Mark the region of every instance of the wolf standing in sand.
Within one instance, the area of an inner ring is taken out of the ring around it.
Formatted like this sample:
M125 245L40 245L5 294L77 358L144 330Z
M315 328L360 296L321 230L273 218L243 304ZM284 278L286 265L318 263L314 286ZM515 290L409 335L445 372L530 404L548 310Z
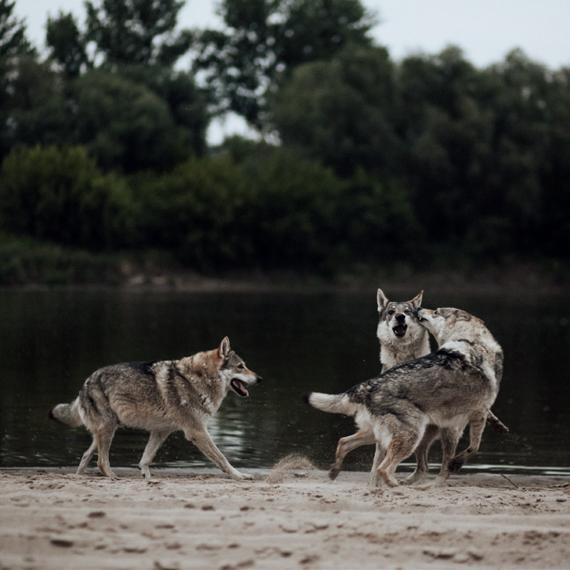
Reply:
M420 322L417 316L417 310L421 307L423 296L423 290L408 302L390 302L381 289L377 289L377 304L379 315L379 322L376 333L380 343L380 360L382 367L382 373L393 367L429 354L431 351L428 330ZM428 456L431 446L439 437L439 429L434 425L428 425L422 439L415 452L416 460L416 467L414 472L405 480L410 483L421 481L427 474L429 469ZM510 430L490 411L486 422L491 424L496 431L504 432ZM377 443L373 467L371 474L372 479L371 483L375 485L375 478L382 452Z
M149 467L160 447L172 432L182 430L186 438L225 473L234 479L251 478L233 468L215 444L207 430L207 420L216 413L229 390L242 397L250 396L247 387L262 380L256 373L247 368L243 360L231 349L229 340L226 336L217 348L177 360L142 363L125 363L102 368L94 372L85 382L76 399L71 404L58 404L50 411L50 417L72 427L83 425L91 432L94 440L82 457L77 472L82 473L97 450L99 471L105 476L114 477L109 461L109 451L116 429L121 426L143 429L151 433L139 465L144 478L150 478Z
M433 311L418 309L418 317L423 326L433 334L439 346L438 351L388 370L379 377L354 386L345 392L335 395L312 393L307 400L311 405L323 411L353 415L359 428L358 432L347 438L347 445L337 447L336 463L331 470L332 474L341 465L346 453L373 438L380 447L383 455L374 475L390 486L399 485L393 475L399 463L413 453L421 441L429 424L439 428L443 451L442 468L437 483L445 482L451 470L457 470L464 461L478 450L488 413L497 396L503 367L503 351L481 320L460 309L444 308ZM467 423L470 427L469 448L456 456L456 446Z

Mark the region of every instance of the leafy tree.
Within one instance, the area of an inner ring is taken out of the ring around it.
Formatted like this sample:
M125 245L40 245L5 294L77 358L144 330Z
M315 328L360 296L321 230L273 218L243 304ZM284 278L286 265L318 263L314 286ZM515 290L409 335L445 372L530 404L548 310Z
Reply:
M183 160L191 151L185 129L178 127L175 123L167 105L162 99L145 86L112 73L96 70L88 73L77 79L72 88L72 95L77 108L74 118L77 129L76 141L86 145L90 152L104 169L119 169L129 172L148 169L166 169Z
M537 104L545 107L548 111L549 125L549 135L545 151L548 157L548 161L542 164L541 172L542 196L542 206L539 214L542 232L542 239L540 245L544 254L568 260L570 256L570 187L568 183L570 176L570 67L565 67L554 73L546 71L546 75L550 80L548 93L543 100L538 99Z
M331 170L288 149L266 147L261 149L263 158L259 161L259 154L252 155L242 163L245 178L251 189L251 201L244 215L250 229L255 259L259 266L271 269L292 267L306 271L325 270L343 241L343 234L338 230L343 214L340 208L343 184Z
M286 75L299 65L311 61L331 58L348 44L370 45L371 41L368 33L374 22L373 18L367 13L360 0L223 0L218 11L226 26L226 30L205 30L200 34L196 44L197 52L195 68L203 72L207 83L212 91L221 111L231 110L241 115L255 128L262 129L264 125L264 114L267 97L282 75Z
M392 119L395 109L395 72L386 50L382 48L357 48L350 45L332 60L309 63L297 68L276 95L272 103L271 116L284 144L296 147L317 160L321 160L342 176L350 176L357 168L390 175L394 169L400 152L400 143L396 134Z
M463 239L482 212L480 206L493 210L496 196L483 195L481 191L485 186L485 177L493 158L494 114L492 108L481 103L492 96L493 88L465 58L459 48L451 47L434 56L412 56L403 61L399 70L397 128L406 149L404 177L413 189L414 205L422 224L436 242Z
M362 170L358 170L352 178L345 182L342 194L337 205L339 232L342 237L343 248L339 250L335 264L349 266L359 262L374 266L387 261L404 260L411 264L417 262L426 253L424 236L413 207L409 190L400 182L392 180L379 180L376 176L368 174Z
M27 38L25 26L24 22L14 15L15 0L0 0L0 63L4 66L12 59L21 55L34 53L34 50Z
M0 0L0 159L7 154L12 136L9 122L9 109L13 101L12 83L15 75L14 70L20 57L32 57L35 52L27 38L25 24L14 15L15 0Z
M0 223L4 230L66 245L85 247L97 250L127 244L131 232L130 199L125 183L114 177L101 175L92 159L88 157L84 149L76 147L59 148L53 146L47 147L20 148L14 151L4 160L1 170L0 197Z
M246 203L247 187L241 171L232 160L225 156L200 159L192 158L167 174L133 178L133 184L137 186L137 197L140 214L141 235L146 236L145 246L168 248L175 253L178 259L188 266L198 269L210 270L243 262L250 252L248 229L244 219Z
M19 58L13 67L14 73L11 81L10 96L7 109L9 120L5 129L7 147L13 147L18 145L59 144L69 141L73 136L73 129L70 110L64 94L64 85L59 75L52 70L48 64L40 62L29 56Z
M130 66L121 68L122 75L147 87L167 105L174 123L180 134L181 140L185 148L184 160L187 154L191 152L200 155L206 151L206 132L210 118L207 108L207 93L196 85L195 77L189 72L178 71L162 66Z
M49 17L46 26L46 42L51 59L57 63L67 77L72 78L77 77L84 68L90 63L87 56L86 49L86 40L77 23L73 14L61 12L54 18Z
M85 4L87 12L86 39L95 45L97 53L111 68L120 65L157 65L172 66L189 48L192 42L192 34L187 30L176 32L179 11L184 6L184 0L87 0Z

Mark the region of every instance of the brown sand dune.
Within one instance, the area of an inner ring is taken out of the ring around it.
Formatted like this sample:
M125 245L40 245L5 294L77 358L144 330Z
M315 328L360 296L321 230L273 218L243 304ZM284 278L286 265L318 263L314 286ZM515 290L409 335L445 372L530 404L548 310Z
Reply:
M134 469L116 469L121 478L109 481L93 474L77 477L69 469L0 470L0 568L53 569L160 569L331 568L347 569L410 568L570 568L570 480L559 477L510 476L508 480L498 475L462 475L453 478L448 488L423 491L409 487L370 492L366 486L366 473L342 473L337 481L331 483L323 471L290 471L285 463L268 483L266 473L256 472L256 481L234 482L215 474L178 469L154 469L155 479L145 483Z

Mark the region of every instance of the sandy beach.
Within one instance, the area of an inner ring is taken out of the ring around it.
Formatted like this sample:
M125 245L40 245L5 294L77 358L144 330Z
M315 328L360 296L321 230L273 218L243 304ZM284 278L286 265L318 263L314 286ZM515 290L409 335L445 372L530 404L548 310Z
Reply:
M154 479L146 483L134 469L118 469L119 479L107 480L94 474L75 476L70 469L7 469L0 471L0 569L81 569L132 568L157 570L195 568L229 570L245 568L387 568L400 569L469 567L476 568L568 568L570 557L570 480L561 477L509 476L472 474L455 477L447 488L421 490L406 485L392 490L369 491L364 473L342 473L337 481L331 483L323 471L294 471L267 481L267 473L251 471L254 481L233 482L216 473L173 469L154 470Z

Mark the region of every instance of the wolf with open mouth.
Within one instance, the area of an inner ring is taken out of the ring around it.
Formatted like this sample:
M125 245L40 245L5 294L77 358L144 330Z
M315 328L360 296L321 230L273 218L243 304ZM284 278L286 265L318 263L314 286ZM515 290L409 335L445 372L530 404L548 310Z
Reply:
M109 461L109 450L117 427L130 427L150 431L150 436L139 465L143 476L150 479L149 467L160 447L172 432L182 430L186 438L225 473L235 479L252 478L235 470L215 444L207 430L207 420L216 413L230 390L241 397L249 397L248 387L259 382L262 378L247 367L241 357L231 349L229 340L226 336L217 348L179 359L153 362L132 362L108 366L95 371L87 379L74 402L56 405L50 412L50 417L72 427L85 426L93 435L93 442L82 457L77 473L83 472L97 450L97 463L102 475L114 477Z
M390 301L381 289L377 289L377 304L379 319L377 330L377 335L380 345L380 359L383 372L395 366L430 353L429 333L418 322L416 312L421 305L423 296L423 290L409 301Z

